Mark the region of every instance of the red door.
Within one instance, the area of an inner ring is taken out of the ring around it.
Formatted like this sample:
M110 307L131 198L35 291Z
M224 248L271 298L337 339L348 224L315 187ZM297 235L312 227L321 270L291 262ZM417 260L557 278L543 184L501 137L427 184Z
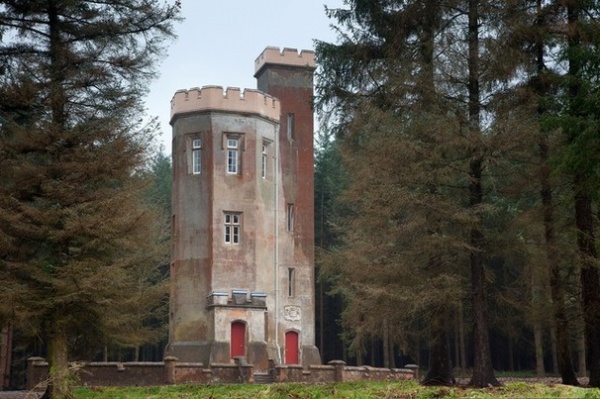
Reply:
M245 356L245 351L246 327L243 322L233 322L231 325L231 357L232 359L238 356Z
M299 364L299 341L298 332L290 331L285 334L285 364Z

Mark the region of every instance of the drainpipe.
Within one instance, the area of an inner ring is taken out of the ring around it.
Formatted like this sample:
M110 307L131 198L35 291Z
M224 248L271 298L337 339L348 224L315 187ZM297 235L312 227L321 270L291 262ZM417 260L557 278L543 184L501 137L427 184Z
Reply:
M274 233L274 288L275 292L273 317L275 325L275 345L277 357L277 364L282 364L281 359L281 353L279 343L278 312L279 314L279 280L278 276L279 254L278 213L279 215L278 203L279 195L278 197L279 162L279 133L280 125L275 127L275 139L274 164Z

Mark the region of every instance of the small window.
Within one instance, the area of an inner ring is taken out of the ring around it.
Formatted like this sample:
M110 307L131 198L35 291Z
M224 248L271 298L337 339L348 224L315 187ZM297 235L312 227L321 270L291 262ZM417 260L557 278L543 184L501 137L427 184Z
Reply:
M293 268L288 268L288 296L292 298L295 294L295 269Z
M201 172L201 155L202 143L201 139L193 139L192 142L192 173L195 174L200 174Z
M295 118L293 113L289 113L287 116L287 136L288 140L292 140L294 139L295 129Z
M227 173L232 174L239 174L239 139L236 137L227 137Z
M239 244L240 240L241 214L237 213L226 212L224 215L224 240L226 244Z
M268 145L265 143L262 144L261 163L261 176L264 180L265 179L267 178L268 166L268 162L267 151Z
M287 231L291 231L290 232L294 230L294 204L288 204L287 207Z

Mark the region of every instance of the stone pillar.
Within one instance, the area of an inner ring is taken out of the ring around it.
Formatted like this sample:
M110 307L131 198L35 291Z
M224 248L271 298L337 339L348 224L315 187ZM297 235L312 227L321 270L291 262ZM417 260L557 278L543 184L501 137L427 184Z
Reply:
M403 367L405 368L413 371L413 376L415 380L419 380L419 369L418 365L414 364L408 364Z
M26 389L28 390L32 390L34 389L47 378L47 364L44 358L38 357L31 357L27 359L27 365L26 378L27 376ZM45 364L46 368L42 368Z
M166 382L169 384L175 384L176 382L175 369L178 358L173 356L168 356L164 358L165 372Z
M334 378L335 382L343 382L344 380L344 369L346 365L345 361L339 360L333 360L328 362L328 364L334 367Z

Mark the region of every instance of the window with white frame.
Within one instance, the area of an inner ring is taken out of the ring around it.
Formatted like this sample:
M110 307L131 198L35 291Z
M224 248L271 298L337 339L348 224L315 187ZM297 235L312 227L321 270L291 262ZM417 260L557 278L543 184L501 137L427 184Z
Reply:
M232 174L239 174L240 169L239 148L240 141L238 137L227 137L227 173Z
M195 174L200 174L201 172L201 157L202 143L201 139L193 139L192 142L192 173Z
M241 215L240 213L228 212L224 212L224 242L227 244L239 244L240 241Z
M261 176L264 180L265 179L267 178L268 166L268 158L267 154L268 144L264 141L262 145L261 160Z

